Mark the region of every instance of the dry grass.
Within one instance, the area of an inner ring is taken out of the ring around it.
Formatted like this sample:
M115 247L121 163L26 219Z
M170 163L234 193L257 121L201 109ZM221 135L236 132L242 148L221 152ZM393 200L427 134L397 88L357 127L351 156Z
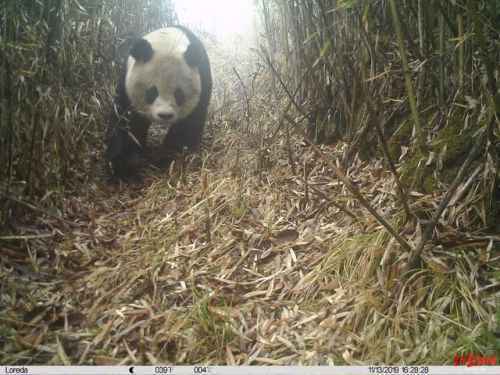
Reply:
M218 128L213 143L198 160L190 160L169 172L152 174L143 186L91 185L86 193L66 200L62 221L54 216L41 218L37 226L25 228L25 240L3 240L0 253L11 261L1 265L2 345L0 355L2 363L89 364L159 363L260 364L450 363L456 350L486 351L492 348L487 333L494 328L495 292L499 286L487 283L487 270L498 269L500 259L492 246L499 238L464 239L447 219L441 222L439 236L456 246L425 248L423 267L406 278L399 273L406 256L385 231L350 195L318 155L294 138L301 155L295 176L290 170L287 150L278 140L268 148L268 164L263 165L240 132ZM393 179L380 163L354 163L348 174L372 205L397 227L401 221ZM413 207L434 207L441 197L415 194ZM409 227L404 235L411 244L417 243L420 233ZM334 160L339 154L339 149L324 147L320 150Z

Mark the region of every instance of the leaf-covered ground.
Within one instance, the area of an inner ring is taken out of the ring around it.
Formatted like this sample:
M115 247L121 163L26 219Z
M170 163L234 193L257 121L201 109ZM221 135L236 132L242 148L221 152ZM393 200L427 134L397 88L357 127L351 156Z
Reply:
M494 323L498 285L492 280L499 265L498 236L467 235L455 225L468 216L456 206L446 212L436 234L443 244L425 248L422 267L408 274L400 274L407 255L368 212L359 205L325 162L340 157L340 147L321 146L322 157L298 138L293 138L294 174L290 165L290 150L280 138L265 146L255 147L242 132L218 126L201 156L180 161L168 171L152 172L141 185L109 185L99 180L65 201L63 211L44 214L19 237L2 240L0 311L0 362L14 364L68 364L183 363L232 364L451 363L456 352L490 353L495 350ZM418 227L404 223L393 179L381 162L364 163L356 159L346 174L371 204L414 246L421 234ZM412 193L412 208L433 209L442 196Z

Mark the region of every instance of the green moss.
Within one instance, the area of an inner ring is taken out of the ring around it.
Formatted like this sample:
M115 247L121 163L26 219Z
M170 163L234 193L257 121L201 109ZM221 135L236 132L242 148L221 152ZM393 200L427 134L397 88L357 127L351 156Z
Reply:
M404 145L409 145L412 133L412 129L411 125L408 121L408 119L405 119L391 137L388 141L389 154L392 160L398 160L401 155L402 147Z
M420 191L429 192L434 190L436 186L436 181L434 180L430 166L426 166L427 156L418 150L415 150L404 163L401 168L401 180L403 184L413 190L415 189Z
M464 131L463 132L464 122L464 115L461 111L450 118L448 125L439 131L436 137L432 143L432 147L436 152L440 152L446 144L447 149L443 159L443 165L448 167L459 164L466 158L473 141L473 133L477 130L474 128L470 128Z
M439 130L431 143L425 151L421 151L415 148L410 151L408 156L401 168L401 178L403 183L410 188L427 193L435 191L438 187L438 181L436 177L438 169L439 180L449 184L456 175L459 169L466 157L472 145L474 132L478 129L472 126L464 131L464 121L465 115L464 110L460 109L451 113L446 126ZM397 144L398 140L408 132L408 128L400 135L391 140L391 144ZM430 159L431 152L435 154L430 163L426 162ZM398 157L397 153L392 157Z
M500 232L500 222L497 220L500 215L500 172L498 172L492 189L490 194L485 198L486 208L487 206L486 215L486 222L489 228L496 232ZM500 280L500 274L499 277Z
M427 192L431 192L436 190L438 186L437 183L436 179L432 175L428 175L424 177L423 183L422 185L423 191Z

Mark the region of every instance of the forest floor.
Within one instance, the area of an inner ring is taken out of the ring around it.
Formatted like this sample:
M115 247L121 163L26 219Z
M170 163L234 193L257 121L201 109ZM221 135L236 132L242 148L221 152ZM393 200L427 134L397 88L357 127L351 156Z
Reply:
M15 364L120 364L141 363L270 364L451 363L456 350L467 348L475 352L491 327L495 301L493 295L477 292L476 275L469 270L482 252L471 245L466 255L457 256L453 249L424 256L426 266L404 281L399 271L405 254L375 219L353 199L322 158L299 139L293 139L295 155L301 155L292 171L284 140L257 151L239 132L222 128L200 158L189 158L166 171L151 173L141 185L110 185L100 181L90 185L79 195L65 200L62 216L46 214L27 233L35 233L27 242L26 254L3 245L2 252L12 259L12 269L2 271L2 357L0 362ZM396 226L403 220L392 178L380 162L364 163L357 159L347 174L374 207ZM432 206L437 197L414 194L414 205ZM340 153L340 148L321 146L320 151L333 161ZM420 234L409 227L405 236L412 245Z

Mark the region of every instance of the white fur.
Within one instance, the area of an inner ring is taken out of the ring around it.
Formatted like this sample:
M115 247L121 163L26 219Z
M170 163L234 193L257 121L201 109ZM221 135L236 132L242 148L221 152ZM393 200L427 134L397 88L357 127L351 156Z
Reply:
M183 32L176 28L163 28L150 33L143 37L151 44L154 52L151 60L145 63L136 60L130 55L128 59L125 86L127 94L135 110L147 116L151 121L171 125L177 121L186 117L193 112L200 99L201 89L201 79L198 69L190 67L185 61L183 55L189 44L189 40ZM152 86L156 86L160 94L150 106L145 100L145 91ZM182 106L177 105L174 95L175 90L180 87L183 91L186 99ZM158 116L163 113L174 115L167 123Z

